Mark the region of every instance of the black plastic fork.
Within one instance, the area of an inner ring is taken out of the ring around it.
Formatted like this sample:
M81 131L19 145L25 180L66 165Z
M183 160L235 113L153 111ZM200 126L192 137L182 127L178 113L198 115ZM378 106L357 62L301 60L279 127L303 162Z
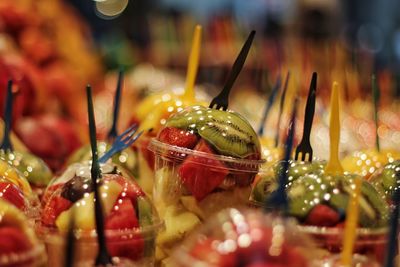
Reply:
M303 135L302 139L299 145L297 146L295 154L295 160L299 160L300 156L302 161L306 161L312 162L313 154L313 150L310 143L310 137L313 120L315 109L316 96L317 74L318 73L314 72L312 78L309 90L305 111Z
M252 31L249 35L239 54L234 63L230 72L223 88L219 94L212 100L209 106L210 108L227 110L229 102L229 95L232 87L239 74L242 69L246 59L252 43L256 32Z

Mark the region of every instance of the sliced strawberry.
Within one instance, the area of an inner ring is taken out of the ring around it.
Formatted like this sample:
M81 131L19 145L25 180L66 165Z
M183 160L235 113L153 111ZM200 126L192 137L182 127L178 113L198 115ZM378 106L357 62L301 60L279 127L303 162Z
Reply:
M22 230L15 227L9 226L5 226L0 228L0 255L4 254L15 253L26 251L32 248L32 245L30 241L27 236L26 236Z
M143 237L139 233L131 235L129 233L125 235L107 235L107 246L109 251L112 256L125 257L134 260L140 259L144 253L144 241ZM121 201L119 199L116 203L122 202L121 204L117 204L113 209L111 213L107 216L105 227L109 230L113 229L117 230L130 229L134 228L139 227L139 222L136 216L136 213L131 201L127 197Z
M22 192L15 184L7 182L0 182L0 198L6 200L14 205L18 208L22 210L25 208L25 198Z
M41 219L43 224L50 226L54 226L56 218L58 217L60 213L64 211L69 209L72 205L73 203L70 201L60 196L55 196L51 198L49 203L45 206L42 212L42 217Z
M47 187L42 198L42 202L43 206L49 201L52 195L56 190L64 185L64 183L56 183L58 184L54 184Z
M190 253L194 258L208 263L213 266L226 267L231 267L236 266L236 258L234 253L222 254L215 250L213 244L215 240L211 239L207 239L205 240L201 240L195 245Z
M339 223L340 221L340 214L330 207L326 205L320 204L318 204L310 211L306 219L305 223L309 225L320 226L327 226L325 227L333 226Z
M198 138L197 135L184 130L172 127L166 127L159 133L158 138L158 140L164 143L165 143L176 146L185 148L192 149L195 147L198 142Z
M212 150L204 140L201 140L197 145L194 150L207 153L207 157L203 156L189 155L179 168L178 172L183 184L193 195L197 201L200 201L221 184L229 172L222 162L215 158Z

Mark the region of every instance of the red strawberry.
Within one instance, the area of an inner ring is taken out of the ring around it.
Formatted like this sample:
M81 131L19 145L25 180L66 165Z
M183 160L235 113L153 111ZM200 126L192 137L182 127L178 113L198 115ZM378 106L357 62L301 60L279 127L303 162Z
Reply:
M5 226L0 228L0 255L5 255L5 254L21 252L26 251L32 248L32 245L30 241L27 236L26 236L22 230L15 227L9 226Z
M327 227L336 225L340 220L340 214L330 207L326 205L320 204L318 204L310 211L306 219L305 223L309 225L321 226L325 226Z
M111 235L107 236L107 246L109 251L112 256L125 257L134 260L140 259L143 255L144 251L144 240L139 234L135 234L131 236L128 233L126 236L118 235ZM122 199L122 203L115 206L112 211L107 217L105 226L107 230L114 229L130 229L134 228L139 227L139 223L137 218L136 213L131 201L126 198ZM119 201L115 202L119 204Z
M49 201L52 195L56 190L64 185L63 183L58 183L53 185L52 185L46 188L46 189L44 193L42 198L42 202L43 206Z
M22 192L15 184L7 182L0 182L0 198L4 199L16 206L18 208L22 210L25 208L25 198Z
M198 142L198 137L194 134L184 130L172 127L166 127L159 133L158 138L158 140L164 143L165 143L176 146L185 148L192 149L195 147Z
M226 267L231 267L236 266L236 259L234 254L232 253L226 254L222 254L217 251L213 248L213 242L216 240L211 239L207 239L205 240L201 240L195 245L190 253L195 259L198 259L206 262L213 266Z
M229 173L227 169L222 162L221 162L214 157L214 153L204 140L201 140L197 145L194 150L207 153L207 157L203 156L191 155L187 157L178 170L179 175L181 178L182 182L198 201L200 201L221 184L221 183Z
M50 199L50 202L46 204L42 212L42 217L41 219L43 224L51 226L53 226L55 223L56 218L58 217L60 213L64 211L69 209L72 205L73 203L70 201L60 196L55 196Z
M135 181L129 181L125 178L119 175L108 175L104 177L105 181L109 180L113 180L117 182L122 186L123 190L121 194L125 195L121 197L126 197L130 199L135 203L138 196L145 196L145 193Z

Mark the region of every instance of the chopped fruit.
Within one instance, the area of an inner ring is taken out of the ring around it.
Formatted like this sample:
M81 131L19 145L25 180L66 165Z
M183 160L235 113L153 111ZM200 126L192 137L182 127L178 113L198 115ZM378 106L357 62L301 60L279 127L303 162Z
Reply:
M203 152L209 154L208 157L202 156L191 155L183 162L178 171L181 178L182 182L186 187L194 196L196 200L201 201L205 197L211 192L219 186L228 174L228 171L224 165L217 159L212 156L214 153L205 141L200 141L195 148L196 151Z
M119 175L109 175L106 179L112 179L111 183L115 183L115 182L119 183L122 188L121 187L121 191L123 187L123 191L122 193L133 201L135 201L137 197L145 196L145 194L143 190L136 183L128 182L126 179Z
M13 183L5 182L0 182L0 198L2 198L8 201L14 205L18 208L22 210L24 210L25 206L25 198L23 194L19 188L15 185Z
M54 196L48 203L43 210L42 215L42 223L50 226L55 224L56 219L60 214L62 212L69 209L73 204L73 203L66 199L60 196Z
M0 227L0 255L2 254L15 253L29 250L32 246L32 245L24 232L20 229L16 227L9 226L7 227Z
M333 209L326 205L320 204L318 204L311 210L306 219L306 224L318 226L334 226L338 223L340 222L340 214Z
M196 145L198 141L198 137L194 134L184 130L173 127L165 127L159 134L158 138L161 142L176 146L182 147L184 148L193 149Z
M140 226L138 220L136 216L136 213L131 201L128 199L121 200L116 202L122 204L116 204L109 215L108 216L106 220L106 224L105 225L106 229L129 229Z

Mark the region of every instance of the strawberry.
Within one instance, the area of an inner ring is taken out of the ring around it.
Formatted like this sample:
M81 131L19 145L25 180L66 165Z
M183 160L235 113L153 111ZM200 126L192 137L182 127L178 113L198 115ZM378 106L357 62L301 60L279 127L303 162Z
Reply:
M138 233L131 236L128 234L124 236L120 235L111 235L107 236L107 246L109 251L112 256L124 257L128 258L132 260L136 260L140 259L143 255L144 251L144 239ZM106 220L105 228L108 230L115 229L115 230L122 229L130 229L139 227L139 222L134 208L131 201L127 198L122 199L118 199L116 203L122 202L116 205L108 216Z
M158 138L158 140L164 143L165 143L176 146L185 148L192 149L195 147L198 142L198 138L197 135L184 130L172 127L166 127L159 133Z
M340 214L330 207L326 205L322 204L318 204L310 211L306 219L305 223L309 225L320 226L322 227L325 226L327 227L337 225L340 221Z
M112 180L117 182L122 186L123 190L121 194L125 195L120 197L126 197L130 199L131 199L132 203L136 203L136 199L141 196L145 196L145 193L135 181L131 181L119 175L108 175L103 178L106 182L108 180Z
M0 228L0 255L3 255L11 253L16 253L20 252L27 251L32 248L32 245L28 238L21 229L16 228L16 227L9 226L5 226Z
M194 258L204 261L208 263L213 266L226 267L231 267L236 266L236 259L234 253L222 254L214 249L213 244L216 241L212 239L208 239L204 240L200 240L193 248L190 253Z
M70 201L60 196L53 196L49 201L51 202L47 205L46 205L42 212L42 217L41 219L43 224L51 226L54 226L56 218L58 217L60 213L64 211L69 209L72 205L73 203Z
M0 182L0 198L4 199L16 206L18 208L22 210L25 208L25 198L22 192L15 184L7 182Z
M198 201L200 201L221 184L229 172L228 171L224 164L214 157L214 153L205 141L201 140L197 145L194 150L209 154L206 156L189 155L179 168L178 172L182 182Z

